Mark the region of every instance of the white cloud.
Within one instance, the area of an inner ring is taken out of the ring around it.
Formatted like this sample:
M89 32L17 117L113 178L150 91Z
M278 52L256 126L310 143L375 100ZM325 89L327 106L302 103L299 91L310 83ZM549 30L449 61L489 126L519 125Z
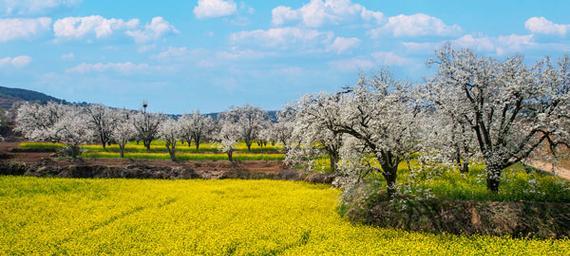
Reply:
M491 52L496 50L497 44L496 40L492 38L485 36L475 36L471 34L467 34L457 39L451 41L451 44L457 47L464 48L468 48L484 52Z
M130 36L138 43L145 43L145 42L157 40L161 38L165 35L172 33L178 33L177 29L162 17L153 17L150 23L146 24L144 28L142 29L127 31L126 34Z
M278 6L272 10L272 23L275 25L281 25L289 21L296 20L300 18L300 12L296 10L294 10L290 7L286 6Z
M68 17L56 20L53 26L55 37L65 39L80 39L88 36L95 35L96 38L103 38L111 36L115 32L120 30L133 29L137 27L139 23L138 19L125 20L112 18L108 19L97 15L92 16L76 17Z
M221 51L217 53L216 52L216 57L221 60L234 60L255 59L264 58L268 56L272 56L273 54L272 53L253 50L249 50L231 49L233 50L225 51Z
M0 42L3 42L20 39L28 39L40 34L49 30L51 23L51 19L46 17L40 17L42 18L28 19L0 19Z
M231 34L230 37L230 41L234 44L256 44L264 47L277 48L290 48L295 47L310 48L330 43L333 37L333 32L321 32L317 30L292 27L285 27L283 28L273 28L265 30L261 30L243 31Z
M411 60L405 57L399 55L392 52L388 52L378 51L380 52L375 52L371 54L372 57L378 64L386 66L404 66L412 64Z
M70 52L68 53L66 53L61 55L61 59L64 60L68 61L76 59L75 58L75 57L74 53Z
M171 33L178 33L175 27L162 17L155 17L143 27L140 26L140 21L137 19L126 20L113 18L107 18L97 15L92 16L76 17L68 17L56 20L53 26L54 34L57 39L81 39L93 37L97 39L107 38L117 33L125 34L130 37L138 43L144 43L162 38L165 35Z
M332 44L330 45L329 49L339 54L350 50L356 47L360 44L360 39L359 39L355 37L348 37L350 38L344 37L336 37Z
M561 36L565 36L568 31L570 31L570 24L557 24L543 17L530 17L525 23L525 28L532 33L539 34L557 35Z
M30 63L31 63L32 59L30 56L22 55L14 57L6 57L0 58L0 67L13 67L20 68L26 66Z
M423 52L432 51L442 46L446 43L451 43L452 46L460 48L469 48L481 52L494 52L498 55L502 55L512 53L519 52L539 46L539 44L535 42L533 35L519 35L515 34L498 36L499 37L492 37L481 35L474 35L468 34L450 41L430 42L404 42L403 46L412 51L418 51Z
M338 25L353 22L359 22L363 21L367 22L380 23L383 17L382 12L368 10L367 8L359 4L354 3L350 0L312 0L298 9L293 9L287 6L278 6L272 10L272 23L277 26L282 25L288 22L300 22L305 26L314 28L323 26L327 24Z
M512 35L500 36L497 39L496 53L500 55L508 53L517 52L523 51L523 50L531 48L535 46L534 35L522 35L510 34Z
M184 47L169 47L169 48L157 54L157 55L153 56L154 59L161 60L169 60L182 59L188 56L190 52L188 48Z
M368 58L360 58L356 57L358 58L354 58L342 60L338 60L330 62L329 65L331 66L335 69L343 71L362 71L371 69L375 67L376 65L373 61Z
M98 72L97 73L110 71L119 73L128 74L138 72L149 71L152 67L147 64L138 64L130 62L123 62L121 63L82 63L76 66L67 69L66 72L71 73L77 73L81 74Z
M228 16L233 15L237 10L237 6L233 0L198 0L198 4L194 7L193 11L195 16L199 19L214 18Z
M0 11L6 15L29 15L42 14L61 7L70 7L78 5L82 1L78 0L0 0Z
M462 30L460 26L456 25L446 25L441 19L421 13L410 15L400 15L389 17L387 23L380 27L370 30L369 33L371 37L376 38L383 34L390 34L395 37L410 36L441 36L454 35L460 33Z
M418 64L411 59L397 54L393 52L383 51L372 52L369 56L362 56L346 59L333 61L328 64L339 71L351 72L358 71L365 71L370 70L377 67L386 66L410 67L417 68Z

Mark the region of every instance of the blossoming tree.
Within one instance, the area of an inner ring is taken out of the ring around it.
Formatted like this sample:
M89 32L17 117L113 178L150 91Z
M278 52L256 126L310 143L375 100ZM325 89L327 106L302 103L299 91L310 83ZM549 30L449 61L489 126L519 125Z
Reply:
M438 51L436 57L432 62L438 66L437 75L430 81L432 93L437 96L440 111L454 113L454 117L467 126L465 136L474 136L481 154L485 162L487 171L487 189L498 193L501 174L504 169L526 158L545 141L553 148L561 144L568 145L569 137L568 124L570 116L570 56L564 56L555 67L548 57L531 66L526 65L521 56L510 57L503 61L479 56L469 49L456 50L447 45Z

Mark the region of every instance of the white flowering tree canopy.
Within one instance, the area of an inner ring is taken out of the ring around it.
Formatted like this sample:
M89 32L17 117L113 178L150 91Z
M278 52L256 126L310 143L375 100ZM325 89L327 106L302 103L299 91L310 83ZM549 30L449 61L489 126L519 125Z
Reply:
M336 125L340 122L340 115L339 96L321 93L317 95L308 95L303 97L296 106L294 122L290 124L291 134L289 143L292 148L287 151L287 162L292 165L303 165L310 170L313 166L312 160L319 157L323 154L328 155L330 168L332 172L336 172L339 159L339 150L342 145L342 133L335 129Z
M158 135L158 130L162 121L163 121L164 117L158 114L151 113L147 112L146 108L144 108L143 111L137 113L133 116L132 121L133 119L133 124L137 132L137 136L139 140L142 140L145 147L149 152L150 150L151 144L153 140L155 140Z
M93 104L88 106L84 108L89 126L95 133L95 135L101 144L104 149L111 140L111 135L113 127L117 124L118 116L119 111L113 109L102 105L97 104Z
M468 135L473 137L487 166L487 184L489 191L498 191L500 175L503 169L526 158L542 143L547 142L552 148L562 144L568 145L569 133L568 128L570 105L570 57L566 56L560 59L557 65L551 63L550 59L546 58L531 66L526 65L521 56L510 57L503 61L478 56L472 51L467 49L457 50L447 46L438 51L436 58L432 62L438 66L437 74L430 82L430 89L437 102L438 110L447 114L454 113L453 118L470 128Z
M59 142L63 143L67 146L68 154L74 158L80 154L80 145L91 142L93 137L93 131L89 127L87 121L86 123L87 118L80 108L73 106L66 106L64 113L52 127L50 134L53 134Z
M249 105L243 105L245 106L233 107L228 111L221 114L221 119L225 123L231 123L237 128L238 128L241 139L244 141L249 151L251 150L251 146L268 120L266 112L259 108Z
M200 114L200 112L196 111L191 114L182 116L179 121L181 126L183 139L187 142L190 147L192 141L194 141L196 149L199 149L200 144L204 138L210 137L215 130L216 126L214 121L211 117Z
M180 121L172 119L166 119L160 123L159 127L158 132L159 137L163 140L171 158L171 160L176 160L176 145L178 140L182 138L183 130Z
M120 113L117 120L116 124L112 127L111 134L111 139L115 141L119 145L120 153L121 158L124 157L125 146L126 146L128 142L136 136L136 130L133 125L132 120L129 119L129 115L126 113Z
M357 85L340 93L339 112L334 114L339 117L333 122L334 131L350 135L357 139L365 146L367 151L376 157L381 167L376 169L382 174L387 183L388 195L392 196L395 191L398 164L402 161L410 158L412 154L420 150L422 124L419 117L422 113L422 109L419 99L418 89L406 82L396 80L386 71L382 71L370 78L362 76Z
M297 108L293 106L285 106L282 110L277 113L277 122L272 125L272 131L271 135L273 140L280 142L283 146L285 151L287 151L295 141L293 134L294 129L295 125L295 120L297 113Z
M33 141L42 141L57 142L58 139L53 128L54 124L64 115L67 110L65 106L57 103L49 102L47 104L43 104L24 102L16 111L16 117L15 119L16 125L14 130L22 134L26 138Z
M242 136L241 131L242 131L240 126L233 122L227 121L221 121L221 128L218 134L217 138L220 143L219 148L222 152L226 152L228 156L229 161L233 162L233 153L235 146L238 142Z

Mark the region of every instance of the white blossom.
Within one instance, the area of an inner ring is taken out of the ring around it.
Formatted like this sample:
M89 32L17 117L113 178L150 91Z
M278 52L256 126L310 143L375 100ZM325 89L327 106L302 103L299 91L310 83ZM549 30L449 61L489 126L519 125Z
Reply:
M158 134L160 138L164 140L165 144L170 156L171 160L176 161L176 145L178 140L182 138L183 130L181 125L179 121L172 119L166 119L165 121L161 122L158 130Z

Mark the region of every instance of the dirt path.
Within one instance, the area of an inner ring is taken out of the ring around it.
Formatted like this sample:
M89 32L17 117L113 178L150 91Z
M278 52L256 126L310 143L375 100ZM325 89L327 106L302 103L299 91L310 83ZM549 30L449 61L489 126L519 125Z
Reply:
M553 173L553 165L550 163L543 162L541 161L533 160L526 163L538 169L540 169L544 171L549 173ZM557 165L554 169L555 174L559 176L568 180L570 180L570 169L558 166Z

